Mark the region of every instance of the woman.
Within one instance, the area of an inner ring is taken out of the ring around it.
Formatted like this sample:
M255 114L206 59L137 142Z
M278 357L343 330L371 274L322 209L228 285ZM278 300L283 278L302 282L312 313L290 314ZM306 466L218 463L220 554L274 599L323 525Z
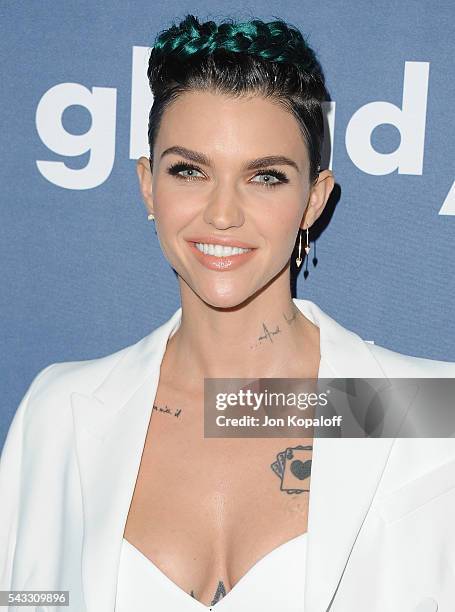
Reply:
M455 533L451 516L455 513L455 447L454 440L273 438L204 438L204 378L455 377L455 364L403 355L369 343L337 323L312 302L290 297L290 266L293 258L299 267L308 241L308 230L323 211L335 183L332 172L319 166L323 129L321 103L327 96L320 65L299 31L282 22L200 23L192 14L157 37L147 70L154 98L149 125L150 159L141 158L136 167L149 218L154 218L162 250L178 277L182 307L164 324L137 343L105 357L88 361L52 364L35 378L13 419L0 462L0 589L69 590L69 610L93 612L159 610L264 610L352 612L412 610L449 612L455 600ZM304 449L311 468L292 489L283 485L283 452ZM35 610L51 610L50 602L42 601Z

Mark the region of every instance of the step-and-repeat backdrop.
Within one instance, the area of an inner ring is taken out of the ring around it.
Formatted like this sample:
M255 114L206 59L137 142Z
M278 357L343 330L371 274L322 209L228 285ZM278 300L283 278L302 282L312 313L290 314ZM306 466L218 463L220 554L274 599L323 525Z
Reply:
M201 19L284 19L301 29L317 53L324 68L331 99L326 105L327 133L324 167L332 168L337 184L308 260L297 278L294 295L312 300L343 325L376 343L410 355L455 361L455 249L454 118L455 82L453 70L454 4L446 0L437 3L385 1L377 5L359 0L320 3L300 0L261 2L213 2L86 0L41 2L4 2L0 8L2 62L0 164L1 183L0 234L1 314L0 449L16 407L36 372L52 362L88 359L108 354L138 340L168 318L179 305L178 283L159 246L152 222L148 222L136 180L135 159L147 151L147 115L152 100L146 77L147 55L155 34L191 12Z

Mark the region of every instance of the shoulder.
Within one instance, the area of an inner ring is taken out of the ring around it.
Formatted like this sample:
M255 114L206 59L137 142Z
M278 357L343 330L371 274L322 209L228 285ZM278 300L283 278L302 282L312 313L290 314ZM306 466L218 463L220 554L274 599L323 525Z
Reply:
M455 362L441 360L437 360L404 354L379 345L364 341L365 344L376 359L380 364L387 376L404 377L455 378Z
M78 391L88 393L94 390L101 380L115 365L130 347L126 347L109 355L91 359L61 362L55 362L46 367L37 374L32 382L33 397L36 397L38 390L40 394L51 391L55 392L60 390L67 391L70 383L72 391Z
M179 323L182 309L178 308L169 319L138 340L116 351L103 356L91 359L52 363L37 374L33 380L23 400L24 407L22 412L45 418L65 413L71 416L71 397L73 393L85 395L92 395L105 381L120 375L126 386L135 380L146 376L149 369L158 363L158 357L168 338L169 334Z
M52 419L66 418L71 414L70 407L70 397L73 392L77 392L85 394L91 394L99 386L102 381L123 357L131 347L127 346L113 353L93 359L58 362L53 363L40 370L33 379L21 403L27 423Z

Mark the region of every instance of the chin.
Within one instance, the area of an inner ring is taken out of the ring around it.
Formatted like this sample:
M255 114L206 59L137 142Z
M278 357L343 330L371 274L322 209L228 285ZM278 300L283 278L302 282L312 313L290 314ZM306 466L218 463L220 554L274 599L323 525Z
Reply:
M208 305L214 308L221 309L233 309L242 305L248 298L248 296L242 297L236 295L230 294L222 296L218 295L208 294L210 295L199 295L200 298Z
M242 307L260 291L260 288L252 287L251 282L242 288L240 288L238 283L233 287L228 288L224 287L222 291L216 287L204 288L204 290L197 290L193 289L200 299L210 306L221 309L233 309Z

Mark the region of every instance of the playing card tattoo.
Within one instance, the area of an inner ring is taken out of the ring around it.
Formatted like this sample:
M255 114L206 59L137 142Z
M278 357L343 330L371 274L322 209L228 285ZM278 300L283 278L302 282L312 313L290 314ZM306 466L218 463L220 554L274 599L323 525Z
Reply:
M276 460L270 466L273 471L281 480L280 490L290 494L299 494L309 490L307 481L311 474L312 452L312 445L306 446L299 445L295 447L289 447L276 455Z

